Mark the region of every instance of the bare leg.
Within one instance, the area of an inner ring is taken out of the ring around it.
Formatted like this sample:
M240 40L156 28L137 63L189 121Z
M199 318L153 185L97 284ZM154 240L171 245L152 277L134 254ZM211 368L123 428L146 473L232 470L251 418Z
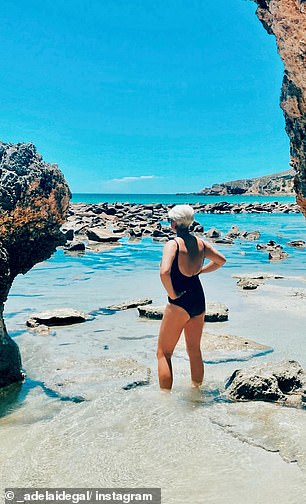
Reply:
M188 313L180 307L171 304L167 304L162 321L159 335L157 352L158 366L158 372L160 388L169 390L172 388L173 378L171 358L175 347L180 337L182 331L186 323L189 319Z
M197 387L201 385L203 381L204 375L204 368L200 345L201 338L204 324L204 313L200 315L190 319L185 326L184 330L185 334L186 346L189 357L190 362L191 378L193 387Z

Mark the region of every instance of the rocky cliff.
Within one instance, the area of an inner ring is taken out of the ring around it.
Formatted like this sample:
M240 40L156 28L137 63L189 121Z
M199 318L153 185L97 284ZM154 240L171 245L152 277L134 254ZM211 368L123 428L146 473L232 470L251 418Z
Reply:
M8 336L3 317L3 308L10 288L15 277L20 273L25 273L36 263L50 257L57 245L63 242L63 235L60 231L60 227L65 218L71 195L65 179L57 166L45 163L33 144L5 144L0 141L0 388L21 380L21 361L17 344Z
M281 106L285 117L287 133L290 139L291 164L296 173L294 185L297 196L297 201L306 217L306 0L254 0L258 6L256 13L268 33L275 35L279 53L284 63L285 68L281 94Z
M213 185L209 188L205 188L198 194L211 195L239 195L243 194L248 195L271 195L275 196L280 195L294 195L293 184L294 173L292 169L288 171L256 178L236 180Z

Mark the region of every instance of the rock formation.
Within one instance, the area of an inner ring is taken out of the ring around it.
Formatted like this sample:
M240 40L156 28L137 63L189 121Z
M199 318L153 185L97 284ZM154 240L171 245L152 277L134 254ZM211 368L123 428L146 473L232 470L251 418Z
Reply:
M294 187L297 195L297 201L306 217L306 4L305 0L254 0L258 5L256 13L268 33L275 35L279 53L284 63L285 68L280 102L286 120L286 130L290 140L291 165L295 171Z
M198 194L207 195L246 195L294 195L293 184L294 170L289 170L281 173L248 179L243 179L216 184L214 184L209 188L205 188Z
M4 304L13 281L19 273L26 273L35 264L50 257L58 245L63 243L63 235L60 231L60 227L65 218L71 194L64 178L57 166L45 163L33 144L29 143L7 144L0 142L0 388L22 379L20 354L16 343L8 336L3 317Z
M245 369L236 369L227 382L225 386L228 395L230 399L239 401L252 400L258 400L276 402L290 406L300 407L305 401L305 381L306 377L305 372L301 365L297 361L284 361L276 363L266 363L261 366L255 366Z

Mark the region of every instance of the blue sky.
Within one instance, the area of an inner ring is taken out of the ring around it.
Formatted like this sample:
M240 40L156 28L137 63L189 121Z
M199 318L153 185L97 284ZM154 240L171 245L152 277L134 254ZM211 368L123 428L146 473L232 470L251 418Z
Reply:
M215 2L204 0L61 0L1 0L0 58L1 64L0 93L1 106L0 123L0 139L5 142L34 142L46 161L59 164L73 192L168 193L197 191L216 182L263 175L288 169L289 155L289 142L284 130L284 120L279 104L283 65L277 53L274 37L268 36L255 15L255 3L245 0L219 0Z

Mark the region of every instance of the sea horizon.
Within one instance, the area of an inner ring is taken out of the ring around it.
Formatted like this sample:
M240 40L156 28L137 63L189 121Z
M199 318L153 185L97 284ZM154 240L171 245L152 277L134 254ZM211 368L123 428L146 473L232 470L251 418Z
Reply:
M225 201L233 203L244 203L242 202L253 203L259 202L261 203L278 201L282 203L295 203L295 195L290 196L286 195L282 196L278 195L269 196L255 195L229 195L211 196L194 193L120 193L83 193L73 192L71 200L72 203L81 203L96 204L106 202L111 203L120 202L124 202L140 204L151 204L155 203L170 204L179 204L188 203L192 204L199 203L205 204L221 202Z

